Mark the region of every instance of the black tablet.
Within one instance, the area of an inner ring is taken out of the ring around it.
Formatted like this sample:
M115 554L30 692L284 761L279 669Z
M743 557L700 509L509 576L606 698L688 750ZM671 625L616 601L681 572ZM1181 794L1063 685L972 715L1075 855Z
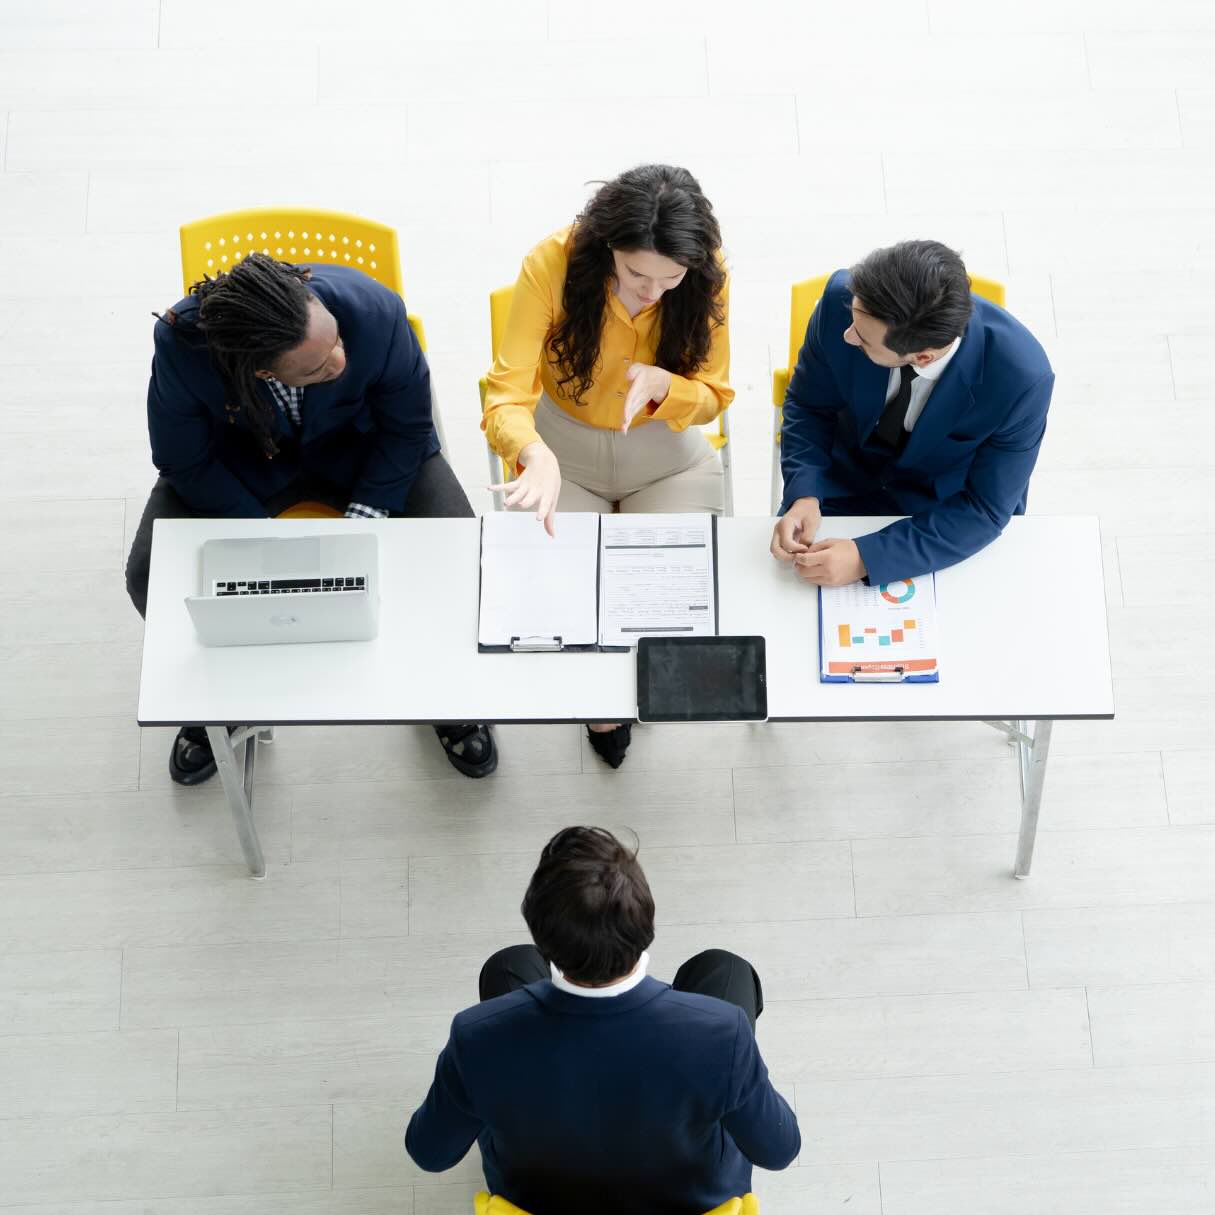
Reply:
M637 654L638 720L652 723L704 721L738 722L767 720L765 641L762 636L708 636L704 637L646 637L639 639Z

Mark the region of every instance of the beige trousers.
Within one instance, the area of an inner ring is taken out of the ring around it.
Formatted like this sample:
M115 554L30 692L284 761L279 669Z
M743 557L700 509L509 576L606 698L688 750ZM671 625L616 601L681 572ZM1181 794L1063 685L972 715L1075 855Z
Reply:
M537 431L556 456L562 475L562 487L557 505L558 512L631 513L721 513L724 506L724 479L720 458L697 426L677 433L656 420L626 433L587 425L570 416L542 392L535 414Z

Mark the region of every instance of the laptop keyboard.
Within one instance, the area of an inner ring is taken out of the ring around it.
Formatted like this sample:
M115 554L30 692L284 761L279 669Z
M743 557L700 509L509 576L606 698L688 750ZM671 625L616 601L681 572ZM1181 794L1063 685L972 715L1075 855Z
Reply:
M214 580L212 594L217 597L278 594L356 592L366 591L366 578L362 576L334 577L236 581Z

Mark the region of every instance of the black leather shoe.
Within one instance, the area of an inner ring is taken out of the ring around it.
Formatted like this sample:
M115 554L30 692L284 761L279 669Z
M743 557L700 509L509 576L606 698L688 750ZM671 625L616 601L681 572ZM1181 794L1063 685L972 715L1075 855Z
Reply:
M195 786L208 780L217 772L217 765L204 726L183 726L179 730L170 753L169 768L171 779L180 785Z
M631 740L631 723L624 723L609 732L596 732L587 727L588 738L593 749L612 769L618 769L622 764Z
M441 724L434 728L451 764L462 774L475 779L487 776L496 769L498 762L496 745L488 726L479 724Z

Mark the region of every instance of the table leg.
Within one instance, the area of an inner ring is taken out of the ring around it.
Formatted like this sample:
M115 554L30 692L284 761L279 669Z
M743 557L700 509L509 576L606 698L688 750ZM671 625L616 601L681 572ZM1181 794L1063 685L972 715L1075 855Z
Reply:
M1049 720L1037 720L1031 738L1028 734L1029 722L1016 723L1020 728L1021 737L1016 740L1020 773L1022 813L1014 871L1014 876L1020 880L1028 877L1032 862L1053 722Z
M235 730L230 734L225 726L207 726L206 730L217 764L218 772L230 806L242 850L252 876L256 879L264 879L266 868L252 813L252 797L257 748L260 735L258 730L244 727ZM238 766L234 748L243 741L244 745L243 775Z
M1017 748L1022 810L1022 815L1013 875L1020 880L1028 877L1033 855L1051 734L1052 721L1043 719L1032 723L1035 729L1030 733L1031 722L1027 720L998 721L989 719L985 723L1008 736L1009 744Z
M1005 734L1009 740L1009 745L1013 745L1020 739L1024 738L1026 742L1031 741L1022 731L1025 723L1021 721L1008 721L986 720L983 723Z

